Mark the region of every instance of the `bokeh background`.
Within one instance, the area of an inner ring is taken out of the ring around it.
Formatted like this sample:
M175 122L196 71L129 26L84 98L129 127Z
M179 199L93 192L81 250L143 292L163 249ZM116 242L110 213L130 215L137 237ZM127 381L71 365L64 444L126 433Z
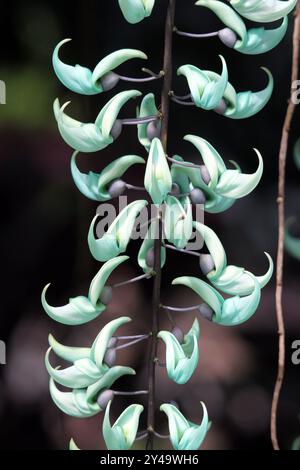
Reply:
M2 4L0 19L0 77L7 84L7 104L0 106L1 177L0 198L2 205L1 241L2 261L0 336L7 344L7 365L0 367L0 449L65 449L71 436L82 449L104 448L100 433L102 415L82 421L65 416L53 405L48 392L48 378L43 364L49 331L64 344L88 346L104 323L118 315L130 315L134 320L129 331L139 333L150 327L151 309L151 281L118 290L108 310L98 319L82 327L64 327L50 320L40 306L40 294L43 286L50 281L54 284L49 292L49 303L62 305L68 297L84 293L98 267L89 254L85 236L98 204L87 200L74 187L70 173L70 150L58 135L51 104L58 95L62 102L72 99L69 114L83 121L93 120L100 108L118 89L95 97L75 96L59 83L52 70L51 55L54 47L61 39L69 37L74 40L62 48L62 59L71 64L78 63L93 68L100 58L119 48L139 48L149 55L148 67L155 71L162 69L164 22L167 0L158 0L152 18L132 27L124 21L116 1L55 2L43 0L15 1ZM219 235L226 249L230 263L243 266L259 275L267 270L266 250L275 258L277 237L276 193L277 189L277 159L281 128L289 92L289 76L291 49L291 16L289 32L283 43L268 54L257 56L244 56L225 47L217 39L197 40L176 37L174 43L175 59L174 68L189 62L205 69L220 70L219 54L224 55L228 64L230 80L238 90L258 90L266 86L266 77L259 66L270 67L276 81L272 100L260 114L248 120L234 121L200 110L171 105L169 153L178 153L189 159L198 159L192 147L181 139L187 133L198 134L211 142L226 160L234 159L246 171L254 171L258 162L251 147L259 148L264 157L265 169L261 184L250 196L237 202L230 211L214 216L207 215L205 220ZM247 324L230 330L201 320L200 364L188 386L177 386L169 381L163 369L158 369L158 404L173 399L179 402L186 416L201 421L200 399L206 402L213 425L204 445L205 449L270 449L269 426L271 399L277 364L277 342L273 280L264 290L259 311ZM300 432L300 368L291 364L291 342L300 338L299 294L300 264L287 255L285 265L284 302L287 327L287 370L279 411L280 440L284 448L290 448L292 441ZM170 288L171 280L181 274L198 275L198 261L170 252L163 279L162 299L172 305L192 305L195 299L186 289ZM112 159L128 153L144 154L144 149L137 143L136 129L129 127L113 145L100 153L80 156L80 167L86 170L99 170ZM193 6L193 0L178 0L176 25L182 29L195 32L208 32L219 28L220 22L209 12ZM287 212L299 216L300 178L292 160L292 144L300 133L300 110L297 111L291 135L288 163ZM120 381L117 386L122 390L144 388L146 381L146 343L120 353L120 361L138 369L137 378ZM136 260L139 243L131 243L129 248L130 260L113 274L114 283L140 273ZM119 70L137 77L144 64L132 60ZM135 184L142 184L143 172L139 166L128 173L127 180ZM177 314L178 324L186 331L193 321L193 314ZM173 89L180 94L186 93L186 81L174 75ZM144 93L154 90L159 104L160 81L141 86ZM114 412L116 416L131 400L115 399ZM157 416L157 430L167 433L165 416ZM124 116L135 116L135 102L123 111ZM164 329L170 327L162 312L161 324Z

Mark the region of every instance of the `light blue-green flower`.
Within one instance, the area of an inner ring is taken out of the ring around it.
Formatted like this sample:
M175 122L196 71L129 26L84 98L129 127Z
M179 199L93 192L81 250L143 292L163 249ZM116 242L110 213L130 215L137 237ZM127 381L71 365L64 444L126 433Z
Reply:
M154 138L152 141L145 172L144 183L146 189L151 197L154 204L158 206L163 203L167 195L171 191L172 185L172 179L171 174L164 150L161 142L158 138Z
M135 223L137 216L148 203L146 200L137 200L125 207L111 224L106 232L99 238L95 238L94 232L95 230L95 223L99 216L96 214L90 226L88 237L88 243L92 256L99 261L106 261L126 251Z
M150 226L144 239L139 251L138 256L138 264L143 270L146 274L153 272L154 266L154 248L155 240L157 237L157 225L155 222L151 222ZM163 245L161 248L161 267L165 266L166 258L166 249Z
M242 173L239 167L232 169L227 169L225 164L221 156L211 144L204 139L193 135L188 135L183 138L194 145L199 152L202 158L207 178L205 180L200 170L197 168L182 165L180 162L188 165L192 165L192 163L185 161L179 156L173 157L180 163L172 165L171 172L173 182L179 186L181 194L188 193L194 189L199 189L204 192L205 200L204 207L206 212L213 213L217 213L225 211L232 206L237 199L244 197L250 193L259 184L263 171L263 160L258 150L254 149L257 154L259 162L257 170L252 174L246 174Z
M111 199L112 197L108 190L111 183L123 176L123 175L132 165L145 163L144 159L135 155L129 155L123 156L113 161L102 170L100 174L91 171L87 174L83 173L79 170L76 162L77 158L78 152L74 152L71 159L71 171L74 182L83 195L90 199L103 202Z
M238 295L225 299L221 296L217 290L205 282L195 277L191 277L185 276L175 279L172 284L175 285L184 285L190 288L199 295L203 301L213 311L212 321L221 325L228 326L233 326L238 325L248 320L255 312L258 308L261 296L261 291L259 283L251 273L246 272L250 277L251 275L255 287L250 295L241 297Z
M113 97L102 109L96 119L95 123L83 123L68 116L64 111L69 102L65 103L61 108L58 98L54 103L54 112L60 133L66 143L75 150L88 153L102 150L112 143L119 135L121 131L121 122L117 130L113 132L118 115L121 109L129 99L142 95L138 90L128 90L120 93Z
M230 1L231 4L239 14L252 21L259 22L272 22L282 18L287 15L292 11L298 1L296 0L230 0Z
M50 377L50 393L55 404L65 413L72 416L82 418L93 416L102 410L97 400L100 393L110 388L113 383L119 378L125 375L134 375L135 371L129 367L119 366L115 366L109 367L105 362L105 355L109 346L110 340L118 328L132 320L128 317L121 317L110 322L104 326L93 343L91 348L69 347L63 345L59 343L50 335L49 340L50 347L46 354L45 361L46 367ZM65 369L54 368L50 363L49 356L52 350L63 360L73 364ZM72 392L62 392L56 387L55 382L65 387L72 389Z
M93 71L85 67L78 65L72 66L62 62L59 57L59 52L62 45L72 40L70 39L65 39L56 46L54 50L52 60L55 73L61 82L71 91L85 95L95 95L112 88L114 86L108 87L102 80L117 67L127 61L134 58L147 59L147 57L142 51L131 49L121 49L110 54L101 60L97 65ZM117 75L114 76L113 86L117 83L118 79Z
M160 410L167 414L169 424L170 440L174 449L183 451L198 450L206 436L207 433L210 427L207 410L203 402L201 402L203 410L203 416L201 424L198 425L186 419L176 406L169 404L165 404L161 405Z
M248 118L256 114L263 109L272 95L274 83L272 75L270 71L262 66L268 77L268 84L265 89L258 92L253 92L249 91L237 93L233 86L227 80L227 67L226 70L226 78L223 70L222 76L212 71L204 71L192 65L184 65L178 69L178 73L186 76L193 101L196 106L206 110L213 109L220 114L232 119L243 119Z
M300 260L300 238L293 237L290 233L290 228L293 224L295 222L295 218L291 217L286 221L285 230L285 247L289 254L298 260Z
M219 104L224 95L226 89L228 85L228 72L226 63L223 57L220 55L223 67L221 75L208 71L203 71L192 65L182 65L177 71L177 75L184 75L187 79L193 100L196 106L206 110L214 110Z
M161 129L161 120L157 119L159 120L153 122L147 123L143 123L138 125L138 138L140 142L145 148L149 152L151 145L151 143L154 137L159 137ZM137 113L137 117L141 119L150 116L155 116L159 114L155 101L154 93L150 93L145 95L142 101Z
M166 346L166 366L168 375L170 379L179 384L185 384L190 379L197 367L199 358L199 348L198 343L200 332L200 328L198 320L196 318L189 332L185 335L182 345L178 340L170 331L160 331L158 337L162 339Z
M80 450L78 446L76 444L74 440L75 439L71 439L69 445L69 450L72 451L76 451Z
M284 17L282 24L277 28L270 30L266 30L264 27L247 29L244 23L238 14L228 5L216 0L198 0L196 5L208 8L216 14L227 27L226 29L220 30L218 36L226 45L244 54L261 54L269 51L278 45L286 34L288 23L287 17Z
M294 441L292 445L292 450L295 450L300 451L300 436L298 437L297 437Z
M245 268L227 264L227 257L223 246L220 240L212 229L199 222L195 222L194 226L201 236L205 245L209 252L213 266L214 266L212 270L204 273L212 284L218 289L230 295L247 295L252 293L255 287L254 278L259 284L261 289L268 283L272 276L274 267L272 259L268 253L265 253L269 262L269 267L265 275L259 276L249 276Z
M188 196L179 199L174 196L167 196L166 201L164 215L164 233L168 241L180 249L185 248L192 235L193 227L193 219L191 202Z
M69 303L60 307L54 307L48 304L46 300L46 293L50 285L51 284L46 285L42 293L41 300L44 309L49 316L56 321L68 325L78 325L86 323L94 319L102 313L106 309L107 305L101 300L102 296L107 288L105 285L109 276L111 275L112 271L118 267L122 263L128 259L128 256L120 256L110 260L104 264L93 279L90 285L88 296L80 296L69 299Z
M105 414L103 422L103 436L108 450L130 450L134 442L137 434L140 416L143 410L143 406L138 404L133 404L126 408L112 426L109 418L111 403L110 401L105 411Z
M126 20L131 24L135 24L141 21L145 18L150 16L152 12L154 6L155 0L119 0L119 5Z

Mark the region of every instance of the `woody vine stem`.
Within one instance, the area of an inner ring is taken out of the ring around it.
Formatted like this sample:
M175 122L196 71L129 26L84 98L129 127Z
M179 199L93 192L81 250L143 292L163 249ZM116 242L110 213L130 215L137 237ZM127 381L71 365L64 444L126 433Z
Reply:
M154 248L154 269L155 273L154 281L152 307L152 334L148 376L148 388L149 392L148 399L148 414L147 423L148 437L146 447L148 451L153 449L155 422L155 378L157 347L157 337L159 330L160 290L161 292L161 258L162 236L162 223L160 210L158 210L157 221L157 230ZM172 81L172 57L173 33L175 16L176 0L169 0L169 3L166 18L164 52L164 81L162 90L161 103L162 122L161 137L162 144L165 152L167 154L170 98L169 93L171 89Z
M293 50L291 80L291 89L289 102L283 127L279 155L279 172L278 195L277 204L278 202L278 241L277 262L276 285L276 312L278 327L279 344L278 345L278 372L273 395L271 415L271 437L274 450L280 450L278 439L277 425L278 405L284 377L285 371L285 327L283 307L283 276L284 254L285 215L285 193L286 163L289 139L289 133L296 105L293 99L294 83L298 78L299 66L299 54L300 50L299 46L300 34L300 2L298 2L295 14L293 41Z

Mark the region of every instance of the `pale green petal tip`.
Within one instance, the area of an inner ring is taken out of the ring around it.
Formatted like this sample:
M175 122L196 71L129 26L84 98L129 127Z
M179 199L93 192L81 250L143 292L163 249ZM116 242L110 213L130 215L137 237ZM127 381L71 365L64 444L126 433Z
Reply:
M162 144L159 138L154 138L152 142L148 158L144 180L145 187L151 197L154 204L158 206L165 200L172 187L172 178L170 170Z
M75 451L80 450L78 446L76 444L73 438L70 441L69 446L69 450L72 451L77 450Z
M247 2L244 0L230 0L230 2L233 7L239 14L243 16L249 20L257 22L271 22L276 21L282 18L287 15L293 10L297 3L297 0L270 0L266 1L258 0L247 0Z
M118 0L120 8L126 21L132 24L135 24L140 22L151 15L154 6L155 0Z

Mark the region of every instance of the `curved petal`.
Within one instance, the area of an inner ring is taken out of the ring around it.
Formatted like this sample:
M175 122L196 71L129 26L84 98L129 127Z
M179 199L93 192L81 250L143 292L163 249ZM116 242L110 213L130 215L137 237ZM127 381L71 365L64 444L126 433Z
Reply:
M160 406L160 411L163 411L167 415L169 428L170 440L174 449L179 451L180 442L184 434L189 428L190 425L188 421L179 410L177 407L171 404L164 404Z
M287 15L292 11L296 4L297 0L249 0L230 0L231 4L239 14L252 21L259 22L272 22L282 18Z
M80 450L78 446L76 444L73 438L72 438L69 443L69 450L72 451L76 451Z
M76 159L79 152L75 151L71 158L71 172L74 182L76 186L83 195L92 200L96 201L100 201L98 192L98 181L100 175L90 171L88 174L82 173L78 168L76 163ZM102 199L105 200L107 199Z
M148 266L147 261L147 257L149 250L154 249L154 246L156 234L156 224L152 222L144 239L139 251L138 256L138 263L145 273L149 273L153 271L153 266ZM166 249L163 245L161 248L161 267L165 266L166 258Z
M48 338L49 344L54 353L61 358L69 362L73 362L79 359L88 358L90 358L90 348L70 347L64 345L55 340L55 338L50 334Z
M141 21L145 18L151 15L154 6L155 0L119 0L119 5L124 16L127 21L132 24L135 24Z
M171 191L172 185L172 179L169 167L163 147L161 142L158 138L154 138L152 142L148 158L144 180L144 184L146 189L151 197L154 204L159 205L164 201L167 195Z
M182 198L182 203L177 197L169 196L166 199L163 228L167 239L177 247L181 249L185 248L192 235L193 227L192 209L189 197Z
M248 30L246 40L244 41L239 41L235 44L234 49L244 54L248 54L252 55L265 53L271 50L277 46L281 42L285 35L287 31L288 25L288 18L284 17L282 24L278 28L267 30L263 27L259 28L252 28Z
M210 423L209 423L207 410L203 402L201 403L203 410L203 416L202 421L200 425L196 425L193 423L189 422L190 427L187 429L182 438L179 445L179 450L198 450L205 438L208 431L210 427Z
M96 87L99 83L100 79L108 73L112 71L120 65L127 61L135 58L144 59L148 58L146 54L139 50L131 49L121 49L110 54L101 60L97 65L94 70L92 74L92 82Z
M285 247L289 254L295 258L299 260L300 260L300 238L293 237L290 233L290 228L292 224L293 224L295 220L294 218L291 218L286 221L285 234Z
M108 389L121 377L125 375L136 375L135 370L129 367L121 366L114 366L109 368L100 379L88 387L86 391L86 395L88 403L94 403L95 399L101 391Z
M139 118L144 118L144 117L157 115L158 111L155 101L155 97L153 93L148 93L150 94L145 95L142 101L139 109L137 114ZM151 146L151 142L147 134L147 130L150 123L144 124L138 124L138 138L140 142L145 148L148 152ZM162 123L158 120L157 124L160 128Z
M127 407L116 421L113 426L111 426L109 414L110 412L111 403L110 401L105 411L103 423L103 436L108 450L129 450L132 446L136 437L139 424L139 419L144 407L141 405L134 404Z
M221 242L213 230L203 224L199 222L194 222L194 226L199 233L200 233L203 238L203 240L209 251L209 252L213 259L215 267L214 270L209 273L207 276L212 282L220 276L227 264L226 254Z

